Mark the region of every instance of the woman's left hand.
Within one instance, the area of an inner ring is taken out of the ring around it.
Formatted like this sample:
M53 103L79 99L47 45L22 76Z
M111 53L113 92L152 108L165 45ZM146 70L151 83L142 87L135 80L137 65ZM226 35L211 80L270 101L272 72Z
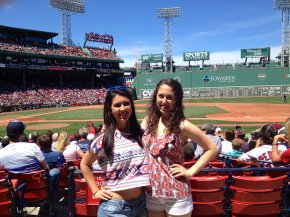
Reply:
M185 177L190 177L192 176L189 171L182 166L178 164L174 164L170 166L170 174L174 176L173 177L177 178L178 177L184 176Z

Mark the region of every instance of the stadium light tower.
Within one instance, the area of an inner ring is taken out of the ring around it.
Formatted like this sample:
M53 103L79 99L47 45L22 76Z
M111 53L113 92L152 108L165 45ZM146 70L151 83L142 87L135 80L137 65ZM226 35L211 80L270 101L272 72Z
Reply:
M180 7L174 7L172 8L162 8L157 10L157 14L158 18L164 18L165 22L165 62L165 71L168 72L170 66L170 72L174 71L173 70L172 61L172 33L171 29L172 25L172 18L175 17L179 17L180 15ZM170 63L169 67L168 64L168 63Z
M290 67L289 61L290 59L290 18L289 14L290 10L290 0L274 0L273 7L278 10L282 10L282 46L281 59L281 63L283 67Z
M74 44L71 37L71 15L73 14L80 13L84 13L85 11L84 0L49 0L49 7L55 8L59 10L61 13L61 43L62 45L73 46Z

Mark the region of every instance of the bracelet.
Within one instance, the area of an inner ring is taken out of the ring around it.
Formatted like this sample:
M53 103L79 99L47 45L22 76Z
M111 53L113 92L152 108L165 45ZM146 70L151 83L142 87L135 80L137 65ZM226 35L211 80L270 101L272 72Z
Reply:
M95 191L93 195L94 198L95 196L95 194L99 191L101 190L99 189Z

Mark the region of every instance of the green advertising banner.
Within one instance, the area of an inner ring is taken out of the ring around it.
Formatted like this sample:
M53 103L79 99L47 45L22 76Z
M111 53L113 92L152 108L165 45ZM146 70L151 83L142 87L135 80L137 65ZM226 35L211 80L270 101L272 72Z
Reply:
M245 49L241 49L241 58L245 58L258 57L270 57L270 47L265 47L267 48L261 48Z
M198 52L187 52L183 54L183 61L192 61L205 60L209 60L210 56L210 53L207 51L202 51Z
M163 62L163 54L149 54L147 55L141 55L141 59L142 63L156 63Z

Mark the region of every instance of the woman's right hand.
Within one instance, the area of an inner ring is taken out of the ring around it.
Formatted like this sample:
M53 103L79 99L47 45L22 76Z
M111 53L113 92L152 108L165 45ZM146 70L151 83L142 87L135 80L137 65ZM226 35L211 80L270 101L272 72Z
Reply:
M101 187L101 189L100 189L95 193L93 195L93 199L106 200L111 200L113 196L113 192L111 192L107 191L111 188L104 186L106 187Z

